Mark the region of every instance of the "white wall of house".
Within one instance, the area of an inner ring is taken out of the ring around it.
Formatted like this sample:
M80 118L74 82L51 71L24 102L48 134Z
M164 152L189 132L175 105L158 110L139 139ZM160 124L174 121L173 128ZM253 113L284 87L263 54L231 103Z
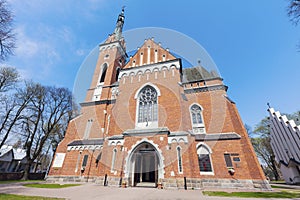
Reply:
M274 152L276 159L280 166L280 169L284 178L285 182L289 184L293 184L300 183L300 134L299 129L300 131L300 126L296 126L295 122L293 120L289 120L285 115L281 115L279 111L275 111L274 108L269 108L268 111L269 111L270 129L271 146Z

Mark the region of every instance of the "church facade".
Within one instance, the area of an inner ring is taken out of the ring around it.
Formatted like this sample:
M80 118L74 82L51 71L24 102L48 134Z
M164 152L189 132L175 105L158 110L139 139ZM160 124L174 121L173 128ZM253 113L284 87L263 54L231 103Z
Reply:
M47 179L51 181L76 181L95 182L103 185L114 186L125 185L131 187L148 186L168 188L177 188L196 189L208 187L229 188L249 188L270 189L256 156L234 102L229 99L226 93L228 87L223 84L223 80L215 71L210 71L201 66L197 66L190 68L183 68L181 59L175 56L152 39L147 39L133 56L129 59L126 52L125 41L121 34L124 22L124 11L118 17L114 33L109 36L104 43L99 45L99 55L90 87L87 91L85 100L81 105L81 114L69 122L68 128L64 139L58 145Z

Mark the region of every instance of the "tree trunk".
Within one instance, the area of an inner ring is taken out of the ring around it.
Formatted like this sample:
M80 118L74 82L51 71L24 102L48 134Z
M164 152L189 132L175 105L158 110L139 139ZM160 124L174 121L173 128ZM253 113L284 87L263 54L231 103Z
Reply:
M275 159L275 158L274 154L272 157L271 155L271 163L275 180L278 181L280 177L279 176L278 170Z
M26 163L23 176L21 180L29 180L29 176L30 170L32 163L32 161L27 161L27 163Z

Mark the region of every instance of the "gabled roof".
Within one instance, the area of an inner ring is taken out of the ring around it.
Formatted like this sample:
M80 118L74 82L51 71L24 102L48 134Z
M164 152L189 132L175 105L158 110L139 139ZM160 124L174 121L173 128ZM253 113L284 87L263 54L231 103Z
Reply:
M137 67L166 61L176 59L176 57L170 53L168 49L164 49L161 45L156 43L153 39L146 39L144 43L137 51L130 59L123 69Z
M12 146L3 145L0 150L0 157L2 157L10 151L12 150Z
M0 150L0 158L11 152L12 154L12 159L15 160L21 160L25 158L26 156L26 151L23 149L16 149L11 146L5 145L3 145Z

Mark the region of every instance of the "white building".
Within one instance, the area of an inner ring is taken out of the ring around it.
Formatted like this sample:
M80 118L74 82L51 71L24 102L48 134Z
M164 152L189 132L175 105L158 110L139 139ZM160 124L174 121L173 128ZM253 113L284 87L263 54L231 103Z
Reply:
M271 146L274 152L276 159L280 166L281 171L286 183L293 184L300 183L300 127L295 124L294 120L289 120L285 115L281 115L279 111L275 111L273 107L268 109L270 116L270 128L271 136L270 134L271 140Z
M7 145L3 145L0 150L0 173L19 172L23 171L27 162L26 155L26 151L23 149L17 149Z

